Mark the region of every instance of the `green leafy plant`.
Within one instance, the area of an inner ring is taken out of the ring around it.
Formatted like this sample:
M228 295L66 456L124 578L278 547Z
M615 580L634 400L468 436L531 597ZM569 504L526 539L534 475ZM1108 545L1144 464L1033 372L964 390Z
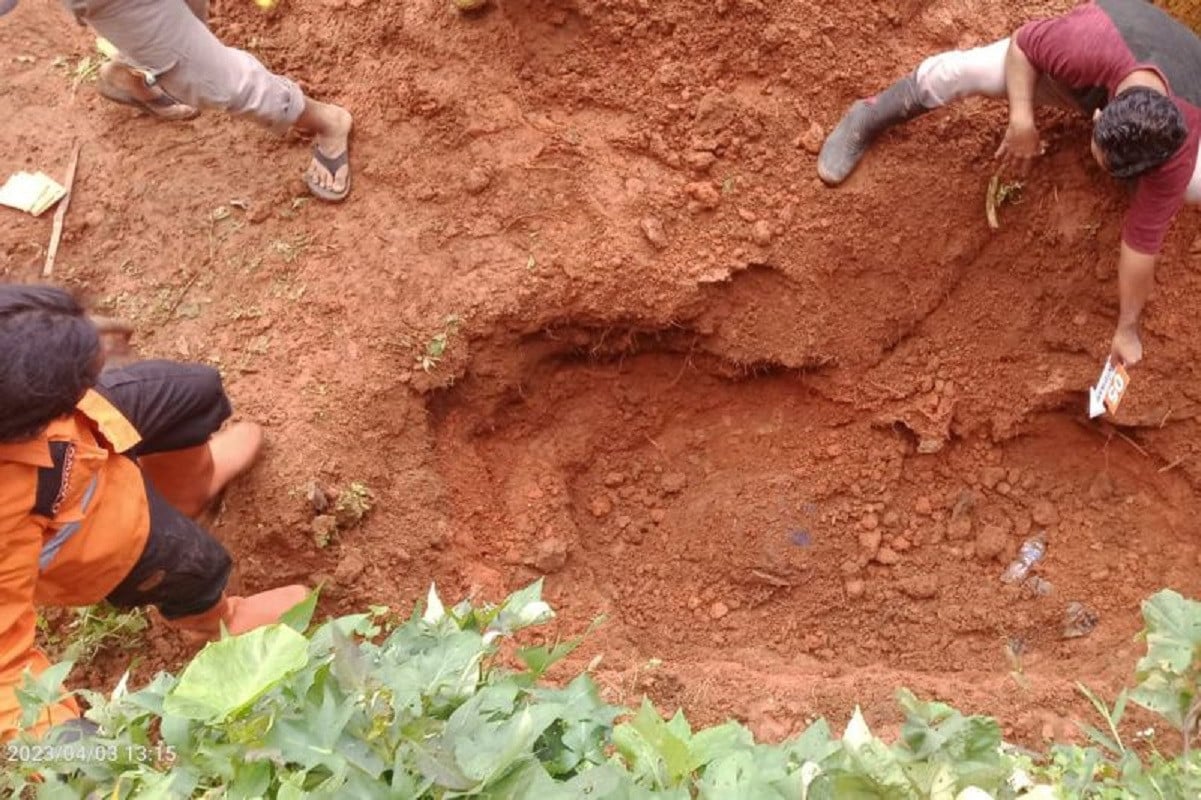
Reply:
M360 481L353 481L338 496L334 505L334 514L338 528L345 529L358 525L374 506L374 494L366 484Z
M449 343L450 339L457 331L461 323L460 317L452 314L445 319L442 331L435 335L427 342L423 352L417 359L417 366L428 373L440 363Z
M1139 755L1120 729L1129 702L1187 719L1197 687L1190 679L1201 606L1162 592L1146 604L1148 655L1139 666L1140 686L1119 695L1112 708L1081 686L1103 720L1103 727L1083 726L1093 745L1056 747L1046 756L1022 753L1003 742L999 723L900 691L896 697L905 720L895 743L877 738L857 709L839 738L822 719L780 745L761 744L737 722L696 731L681 710L666 719L646 700L633 712L604 702L588 670L553 686L543 682L548 671L574 651L580 640L502 649L503 641L554 617L537 582L496 605L445 607L436 590L405 620L383 607L311 627L315 593L278 623L208 645L178 677L162 672L140 691L130 691L124 678L111 694L83 693L98 734L72 746L104 757L70 758L62 747L40 751L56 758L15 764L0 776L4 796L85 797L461 798L740 800L1051 800L1058 798L1192 798L1201 796L1201 761L1195 756ZM27 727L58 699L69 662L27 679L19 694ZM29 732L18 743L38 741Z
M149 624L144 614L138 609L123 611L104 603L65 610L53 620L41 615L38 621L38 642L52 659L77 663L89 663L104 649L113 647L130 648L140 642Z

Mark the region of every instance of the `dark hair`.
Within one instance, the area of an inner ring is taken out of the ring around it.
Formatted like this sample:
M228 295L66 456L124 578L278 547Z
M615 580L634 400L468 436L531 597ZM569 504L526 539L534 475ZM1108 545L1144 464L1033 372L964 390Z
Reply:
M51 286L0 284L0 442L20 441L33 437L55 419L70 413L88 389L95 384L99 368L100 342L98 332L79 303L67 292Z
M1120 179L1132 179L1164 163L1178 151L1188 134L1184 117L1172 99L1161 93L1147 87L1132 87L1122 92L1104 108L1095 126L1093 136L1104 157L1109 173Z

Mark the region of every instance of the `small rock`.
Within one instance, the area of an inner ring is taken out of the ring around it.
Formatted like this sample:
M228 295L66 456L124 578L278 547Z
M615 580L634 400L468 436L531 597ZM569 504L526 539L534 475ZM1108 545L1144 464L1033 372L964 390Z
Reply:
M663 476L661 483L662 490L667 494L675 494L680 492L687 486L687 476L683 473L669 473Z
M842 453L843 449L841 445L837 443L832 443L826 449L826 456L832 459L839 457Z
M256 203L252 208L248 216L249 222L253 224L259 224L269 218L273 210L272 206L266 203Z
M1004 530L998 526L988 525L983 528L977 536L975 542L975 551L978 558L985 562L1002 559L1010 549L1009 538Z
M1006 481L1002 481L996 485L996 491L1003 496L1007 496L1011 494L1012 490L1012 486Z
M1044 527L1049 527L1055 525L1059 519L1058 513L1054 505L1050 501L1042 500L1034 504L1032 511L1032 517L1035 524Z
M725 603L718 601L711 606L709 612L711 618L715 620L719 620L725 617L729 612L729 608Z
M843 573L849 576L857 575L861 570L859 563L854 560L848 559L841 563L840 569Z
M740 218L747 223L753 223L757 221L757 217L753 212L748 209L743 208L739 208L737 212Z
M859 543L862 549L870 556L875 555L879 550L882 540L882 532L877 529L862 531L859 535Z
M602 495L594 498L590 505L590 510L593 516L597 518L602 518L611 513L613 507L611 500L607 497Z
M893 538L890 545L892 549L899 553L907 552L913 546L909 539L903 536L898 536Z
M84 222L87 227L94 229L100 227L104 223L106 216L104 211L100 209L92 209L87 212L84 217Z
M696 202L701 208L709 210L716 209L720 203L721 199L720 190L711 182L703 181L686 184L684 188L685 194Z
M335 569L334 574L334 579L337 583L345 585L351 584L362 574L366 567L366 563L358 553L352 552L341 560Z
M771 244L774 234L771 224L764 220L760 220L754 224L752 231L752 236L753 240L758 246L765 247Z
M464 187L467 192L472 195L478 195L488 188L492 179L491 175L488 170L481 167L474 167L468 171L464 181Z
M845 590L849 599L857 599L861 597L865 594L866 586L865 582L860 579L854 579L846 581Z
M666 511L662 509L654 509L650 511L650 518L653 523L657 525L661 524L666 518Z
M632 518L627 515L618 515L614 521L619 529L625 529L631 524Z
M895 528L900 522L900 515L895 511L889 511L884 514L882 521L884 526L888 528Z
M534 566L544 574L550 574L560 571L567 564L568 548L566 541L558 537L550 537L539 542L536 549L534 560Z
M604 475L603 482L606 487L612 488L620 486L624 483L625 477L622 473L616 472L611 472Z
M702 602L701 597L694 595L689 598L687 602L687 607L691 610L697 610L701 606Z
M1004 480L1006 476L1006 470L1001 467L994 466L992 467L985 467L981 472L981 483L987 488L992 489L996 487L998 483Z
M901 583L901 591L908 596L915 599L931 599L939 595L939 584L933 575L921 575L906 580Z
M895 565L900 562L901 558L899 554L887 547L881 547L875 556L875 560L882 565L887 566Z
M825 138L824 131L821 125L814 120L808 127L798 138L798 144L807 152L813 155L819 155Z
M916 499L914 503L914 512L923 516L929 516L932 512L932 505L930 499L924 495Z
M868 531L874 530L879 527L879 520L876 514L872 513L868 513L861 518L860 523L861 528Z
M668 245L668 240L663 225L657 218L648 216L641 219L640 226L645 237L652 246L660 250L665 249Z

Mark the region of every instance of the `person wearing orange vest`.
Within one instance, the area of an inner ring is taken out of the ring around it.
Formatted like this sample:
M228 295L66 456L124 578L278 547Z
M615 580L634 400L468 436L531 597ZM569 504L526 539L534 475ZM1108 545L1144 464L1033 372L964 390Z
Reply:
M21 710L15 694L27 669L39 674L49 663L35 646L36 605L79 606L105 601L120 608L154 605L168 624L202 641L217 638L223 625L233 635L270 623L308 596L304 586L287 586L244 598L226 594L232 561L226 549L194 520L230 481L255 463L264 435L257 424L241 422L221 428L233 412L218 373L209 367L164 361L143 361L106 369L106 344L93 320L70 294L55 287L0 284L0 741L17 734ZM69 696L38 720L35 733L80 717L80 708Z

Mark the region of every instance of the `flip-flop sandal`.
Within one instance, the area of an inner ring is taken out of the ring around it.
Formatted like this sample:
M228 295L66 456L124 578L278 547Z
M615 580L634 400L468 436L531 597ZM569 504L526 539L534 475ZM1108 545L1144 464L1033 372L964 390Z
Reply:
M116 103L140 109L158 118L170 121L184 121L196 118L200 113L199 109L179 102L164 92L157 95L149 101L144 101L128 92L101 79L97 83L97 91L105 98Z
M325 155L315 143L312 149L312 156L322 168L326 170L332 178L336 178L338 170L349 164L349 146L339 155L332 158ZM340 192L324 188L318 185L306 174L305 182L310 192L319 199L326 202L337 203L345 199L351 188L351 175L348 168L345 187Z

